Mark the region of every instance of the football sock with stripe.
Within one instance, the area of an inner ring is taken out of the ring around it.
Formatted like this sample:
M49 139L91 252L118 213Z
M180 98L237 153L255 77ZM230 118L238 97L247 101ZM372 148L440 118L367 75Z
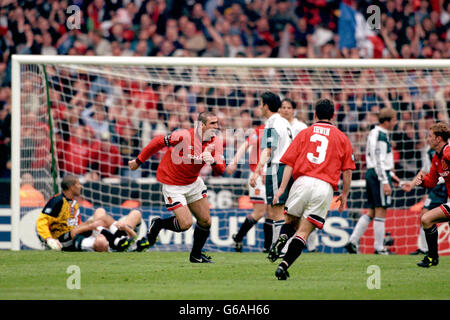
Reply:
M257 221L250 215L248 215L243 223L240 228L236 236L236 241L241 242L250 229L255 225Z
M191 252L191 254L195 257L200 257L201 255L201 251L203 248L205 244L210 233L210 226L206 227L200 226L197 222L195 229L194 228L193 241L193 246Z
M273 222L273 234L272 243L275 243L278 239L280 235L280 231L285 222L285 220L278 220Z
M432 258L438 258L438 231L436 225L433 225L432 227L428 229L424 229L425 236L427 241L428 249L428 256Z
M296 230L294 224L290 223L286 223L282 225L280 231L280 235L284 235L283 234L287 235L288 239L292 237L295 234Z
M287 251L287 249L291 241L291 239L290 239L296 232L295 224L291 223L288 224L284 223L280 230L280 236L284 234L285 235L286 235L288 240L284 246L281 250L281 254L285 254Z
M264 238L264 248L268 250L271 247L273 234L273 220L271 219L266 219L264 225L263 224Z
M291 266L301 254L306 244L306 242L303 238L299 236L295 236L292 240L285 255L283 261L278 265L281 267L285 270L287 270L289 266Z
M170 230L176 232L180 232L182 231L180 227L177 219L176 216L174 216L167 218L163 219L158 222L160 228L163 229Z

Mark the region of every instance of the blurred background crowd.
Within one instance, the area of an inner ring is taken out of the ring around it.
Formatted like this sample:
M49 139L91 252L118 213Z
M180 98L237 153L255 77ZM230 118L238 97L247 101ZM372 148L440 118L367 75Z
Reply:
M1 0L0 12L0 176L7 179L10 173L11 54L127 56L314 58L417 58L450 59L450 0L380 0L376 1L330 0L207 0L200 1L150 0L76 0L72 1L50 0ZM201 92L202 88L171 85L133 84L111 77L100 77L64 83L64 75L51 80L50 98L57 123L57 145L61 169L81 175L89 175L89 179L133 174L144 176L151 174L151 166L157 166L157 159L141 172L131 173L118 168L136 155L155 134L163 134L178 128L192 127L193 115L208 108L218 108L222 128L251 128L262 121L257 107L258 99L255 91L221 87L209 92ZM436 119L448 121L450 87L441 74L423 76L415 73L411 80L417 85L406 88L387 88L377 91L356 87L357 79L365 79L363 73L354 76L355 90L337 88L324 92L307 91L281 93L297 102L298 117L308 124L312 121L311 102L320 97L329 97L336 101L337 125L362 147L354 153L363 161L364 146L361 142L369 127L377 122L375 114L381 107L390 106L398 111L399 121L393 137L400 176L412 176L421 163L410 159L420 159L419 149L424 149L424 131ZM40 161L48 161L48 142L44 128L39 135L33 130L22 129L22 134L31 144L40 146L33 156L38 167ZM380 7L380 25L375 29L359 24L358 16L368 21L372 15L366 10L371 4ZM123 100L111 102L112 90L121 89L126 96ZM36 123L36 110L30 110L23 119L23 123ZM90 135L97 145L86 148L82 138ZM90 151L89 158L97 160L90 163L80 155Z

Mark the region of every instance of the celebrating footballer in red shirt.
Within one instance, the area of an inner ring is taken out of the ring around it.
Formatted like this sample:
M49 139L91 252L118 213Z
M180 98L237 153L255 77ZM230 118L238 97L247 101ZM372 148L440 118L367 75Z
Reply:
M147 236L151 247L155 243L159 232L163 229L179 232L187 230L193 225L192 213L198 219L194 232L194 241L189 260L194 263L208 263L212 261L201 251L210 233L211 220L208 201L206 197L207 188L199 174L205 164L210 164L215 175L222 175L225 171L225 164L223 158L223 145L221 139L215 136L218 129L218 117L212 112L201 112L198 118L197 126L189 130L177 130L166 136L153 139L143 150L136 159L129 162L130 169L135 170L152 155L167 146L169 149L163 157L157 169L157 180L163 184L162 190L167 209L174 212L174 216L165 219L157 218L152 219Z

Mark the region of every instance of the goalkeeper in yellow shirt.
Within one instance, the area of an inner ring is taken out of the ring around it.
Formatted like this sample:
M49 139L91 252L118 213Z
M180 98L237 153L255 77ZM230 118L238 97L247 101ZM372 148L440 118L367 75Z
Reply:
M62 192L52 197L47 203L43 209L37 220L37 230L39 237L47 247L53 250L74 251L81 251L81 243L84 238L90 236L93 230L100 228L102 233L108 233L109 231L100 227L104 227L105 223L102 219L83 223L81 221L79 207L76 198L81 195L82 186L78 178L73 175L68 175L61 181ZM107 238L111 240L111 245L119 249L128 247L128 237L122 237L117 239L109 234Z

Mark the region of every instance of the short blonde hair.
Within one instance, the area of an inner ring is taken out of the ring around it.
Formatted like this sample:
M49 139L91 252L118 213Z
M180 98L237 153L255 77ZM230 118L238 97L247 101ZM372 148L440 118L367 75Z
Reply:
M381 109L378 115L378 119L380 123L381 123L392 120L392 119L396 118L397 115L395 110L391 108L385 108Z
M443 122L439 122L434 124L430 127L430 129L434 134L435 136L439 136L444 140L442 141L447 142L450 137L450 129L449 125Z

